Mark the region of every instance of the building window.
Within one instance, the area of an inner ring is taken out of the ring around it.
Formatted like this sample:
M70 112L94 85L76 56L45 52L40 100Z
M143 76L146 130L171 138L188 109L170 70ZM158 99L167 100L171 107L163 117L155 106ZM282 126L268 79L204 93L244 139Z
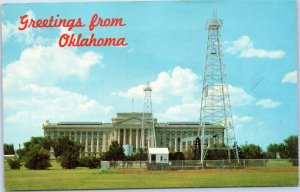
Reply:
M155 161L155 157L156 158L154 153L153 155L152 153L151 157L151 161Z

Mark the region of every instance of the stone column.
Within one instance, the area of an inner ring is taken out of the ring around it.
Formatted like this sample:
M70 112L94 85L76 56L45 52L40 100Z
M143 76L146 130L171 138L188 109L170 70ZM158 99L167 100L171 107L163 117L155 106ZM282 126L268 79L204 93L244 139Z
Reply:
M85 152L88 152L88 132L86 130L86 135L85 148Z
M97 141L96 152L99 153L99 131L97 131Z
M180 139L180 152L183 152L183 148L182 143L183 145L182 140L182 132L181 130Z
M175 131L175 143L174 141L175 145L174 148L174 152L177 152L177 140L178 142L177 135L177 131Z
M117 132L117 140L120 145L120 129L118 129Z
M83 136L82 131L80 131L80 143L82 143L82 140Z
M105 152L106 150L106 135L104 131L103 130L102 144L102 152Z
M90 150L93 154L94 150L94 131L92 131L91 142L91 150Z
M117 132L116 127L113 131L113 136L114 134L113 139L115 141L117 141Z
M76 143L77 139L77 131L76 130L74 136L75 136L74 140Z
M132 145L132 129L130 129L129 132L129 144Z
M127 144L126 143L126 129L124 127L123 134L123 145Z
M109 146L114 138L113 137L112 130L109 130L109 138L108 136L109 142L108 144Z
M146 133L145 135L146 130L144 128L143 132L141 129L141 146L143 149L145 145L144 144ZM143 135L142 136L142 134L143 134Z
M140 130L136 129L136 152L138 150L139 146L139 131Z
M188 141L186 141L185 151L188 151Z

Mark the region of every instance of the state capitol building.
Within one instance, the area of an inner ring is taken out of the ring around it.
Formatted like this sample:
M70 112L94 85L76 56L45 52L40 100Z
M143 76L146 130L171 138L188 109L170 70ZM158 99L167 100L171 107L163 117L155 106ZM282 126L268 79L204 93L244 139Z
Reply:
M94 154L98 155L103 152L107 151L112 141L114 140L123 145L132 145L133 151L137 151L140 148L148 148L153 146L153 140L149 139L151 131L151 123L153 126L155 131L156 143L156 147L167 147L170 152L185 152L193 145L193 141L184 141L185 138L198 136L199 122L170 122L162 123L158 122L156 118L153 118L152 113L147 114L148 119L145 120L147 126L144 126L144 137L142 137L142 132L143 112L119 112L116 117L112 118L112 122L107 123L97 122L65 122L51 123L47 120L43 125L44 135L54 139L65 136L74 141L79 142L85 146L85 154ZM215 143L224 143L224 126L220 125L205 124L205 134L214 135L216 136L208 140L208 145Z

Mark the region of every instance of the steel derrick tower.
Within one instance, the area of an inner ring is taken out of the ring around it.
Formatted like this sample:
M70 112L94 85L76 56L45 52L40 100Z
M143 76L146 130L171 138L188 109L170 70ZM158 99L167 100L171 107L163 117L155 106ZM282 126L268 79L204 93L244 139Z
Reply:
M144 89L145 96L144 97L144 104L142 121L141 140L141 148L145 149L145 142L147 142L147 148L152 147L156 147L156 140L154 124L154 120L152 112L152 105L151 94L152 90L149 84L150 83L147 83Z
M229 162L231 158L230 154L232 149L238 163L239 159L237 145L234 132L234 128L231 110L231 106L229 97L228 86L225 80L226 76L225 71L225 66L223 62L221 46L220 35L220 30L222 26L222 21L217 18L216 10L212 14L212 19L209 19L206 24L206 28L208 32L205 67L204 72L204 77L202 89L202 94L200 116L200 126L198 132L198 136L200 136L201 144L201 160L202 164L208 150L217 148L226 150L228 156ZM224 135L210 135L205 129L206 126L213 126L220 127L224 129ZM208 140L213 138L211 137L218 137L219 141L224 139L224 146L218 147L210 145L209 144Z

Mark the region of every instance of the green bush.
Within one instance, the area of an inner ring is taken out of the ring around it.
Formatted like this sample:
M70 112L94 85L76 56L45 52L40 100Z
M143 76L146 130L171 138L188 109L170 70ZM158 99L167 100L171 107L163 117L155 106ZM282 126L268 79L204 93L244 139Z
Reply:
M86 166L91 169L92 168L98 168L100 163L100 159L94 156L89 156L87 161L86 164L87 162Z
M293 159L288 161L292 162L293 167L294 166L298 166L298 159Z
M16 158L12 159L9 159L7 160L9 165L11 169L20 169L21 165L20 160Z
M170 161L177 160L185 160L184 154L181 152L177 152L173 153L169 153L169 159Z
M95 156L86 156L81 158L80 158L79 162L79 166L83 167L87 167L91 169L94 168L99 168L100 164L100 158L98 158Z
M31 144L28 148L24 157L25 165L26 168L31 169L37 170L44 169L48 169L50 166L51 168L50 159L50 154L48 150L44 149L42 145L40 144Z
M86 156L82 156L79 160L78 162L78 166L81 167L86 167L87 163L87 157Z
M110 161L121 161L125 160L126 157L124 153L124 150L121 144L120 144L116 141L112 141L109 147L109 149L105 154L103 157L103 160Z
M80 154L83 149L84 146L83 145L72 141L67 137L61 137L56 141L54 143L54 151L55 157L57 157L59 161L62 168L69 169L74 169L78 166L80 166L80 161L79 163L80 158Z
M79 151L75 145L70 145L66 147L66 148L60 156L59 159L61 167L62 167L66 169L72 169L76 168L79 164Z

